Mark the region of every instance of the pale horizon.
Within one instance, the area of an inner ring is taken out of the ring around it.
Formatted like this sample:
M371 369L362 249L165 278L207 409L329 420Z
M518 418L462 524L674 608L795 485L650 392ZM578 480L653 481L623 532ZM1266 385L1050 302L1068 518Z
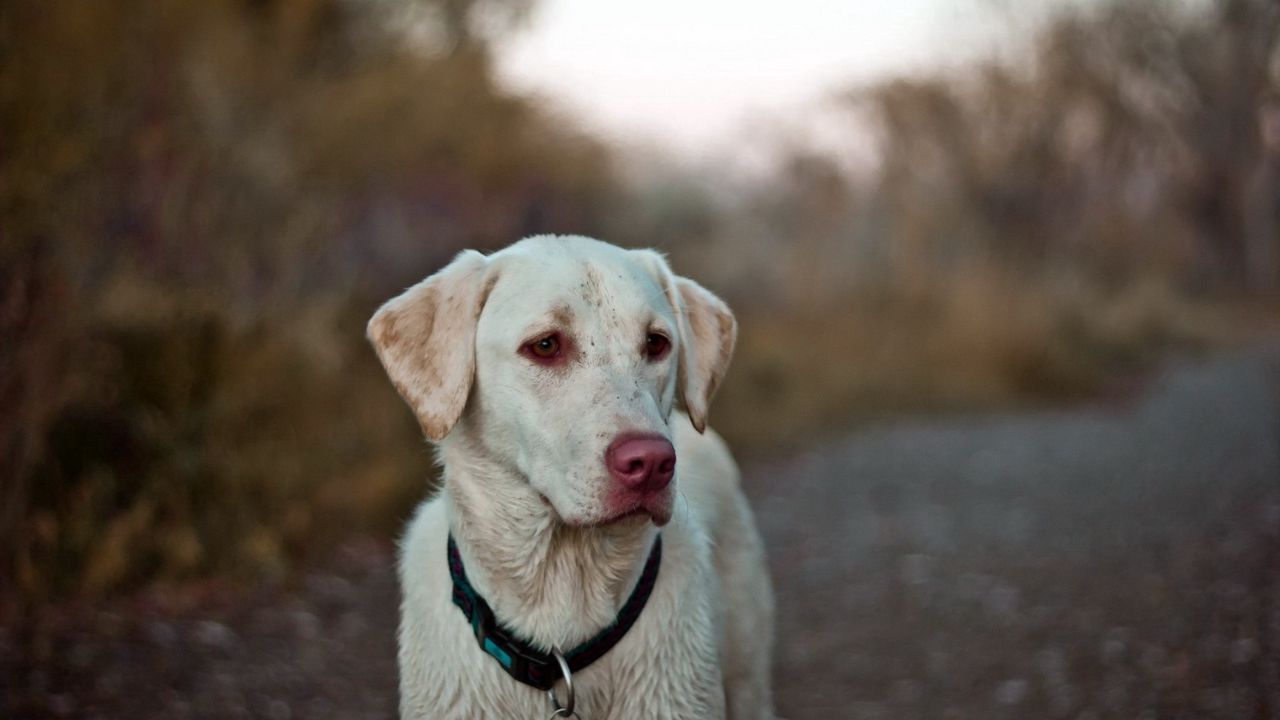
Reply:
M547 98L589 130L628 146L655 146L700 160L719 153L761 125L803 126L831 94L845 88L895 76L931 71L997 52L1008 33L1009 13L991 0L901 0L895 3L794 1L784 10L775 5L717 0L694 3L658 0L643 4L603 3L590 0L547 0L536 8L530 25L499 49L499 73L512 88ZM1040 5L1041 9L1062 5L1057 1Z

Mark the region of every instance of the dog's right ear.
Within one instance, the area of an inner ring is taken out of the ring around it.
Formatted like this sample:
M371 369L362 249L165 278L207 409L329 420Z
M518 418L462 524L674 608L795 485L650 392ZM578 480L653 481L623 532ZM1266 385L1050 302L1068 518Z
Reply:
M471 388L475 367L475 337L477 321L493 282L485 280L487 260L476 251L464 251L443 269L386 303L374 315L367 326L367 335L395 387L413 410L426 435L433 440L440 440L448 434L461 415Z

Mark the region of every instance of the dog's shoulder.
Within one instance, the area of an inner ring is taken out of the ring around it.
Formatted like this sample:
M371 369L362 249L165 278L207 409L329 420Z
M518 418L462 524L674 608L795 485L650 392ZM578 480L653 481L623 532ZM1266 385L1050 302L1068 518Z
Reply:
M703 433L698 433L684 415L675 418L675 444L677 449L678 489L704 527L713 532L723 521L724 512L736 503L741 494L738 468L728 448L722 438L709 428Z
M442 497L436 497L420 503L400 542L399 553L399 565L402 589L406 597L420 597L449 578L445 561L448 525L445 503Z

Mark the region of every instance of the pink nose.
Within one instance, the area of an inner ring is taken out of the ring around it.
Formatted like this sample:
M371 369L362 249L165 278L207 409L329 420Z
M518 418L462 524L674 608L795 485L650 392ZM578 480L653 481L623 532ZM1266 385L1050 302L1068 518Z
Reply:
M675 449L669 441L657 435L623 435L616 439L606 450L605 463L611 475L627 489L642 492L653 492L665 488L673 478L676 461Z

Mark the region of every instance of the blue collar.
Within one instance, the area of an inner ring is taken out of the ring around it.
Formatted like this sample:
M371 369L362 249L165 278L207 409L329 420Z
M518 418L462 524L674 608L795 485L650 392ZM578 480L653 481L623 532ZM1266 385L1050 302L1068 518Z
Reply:
M512 632L497 622L488 604L470 584L454 539L450 534L447 545L448 565L453 584L452 599L466 617L482 650L495 659L510 676L523 683L541 690L548 690L561 676L558 663L553 655L520 639ZM612 623L592 637L563 654L571 672L575 673L595 662L617 644L635 623L653 591L661 560L661 537L657 536L638 583Z

